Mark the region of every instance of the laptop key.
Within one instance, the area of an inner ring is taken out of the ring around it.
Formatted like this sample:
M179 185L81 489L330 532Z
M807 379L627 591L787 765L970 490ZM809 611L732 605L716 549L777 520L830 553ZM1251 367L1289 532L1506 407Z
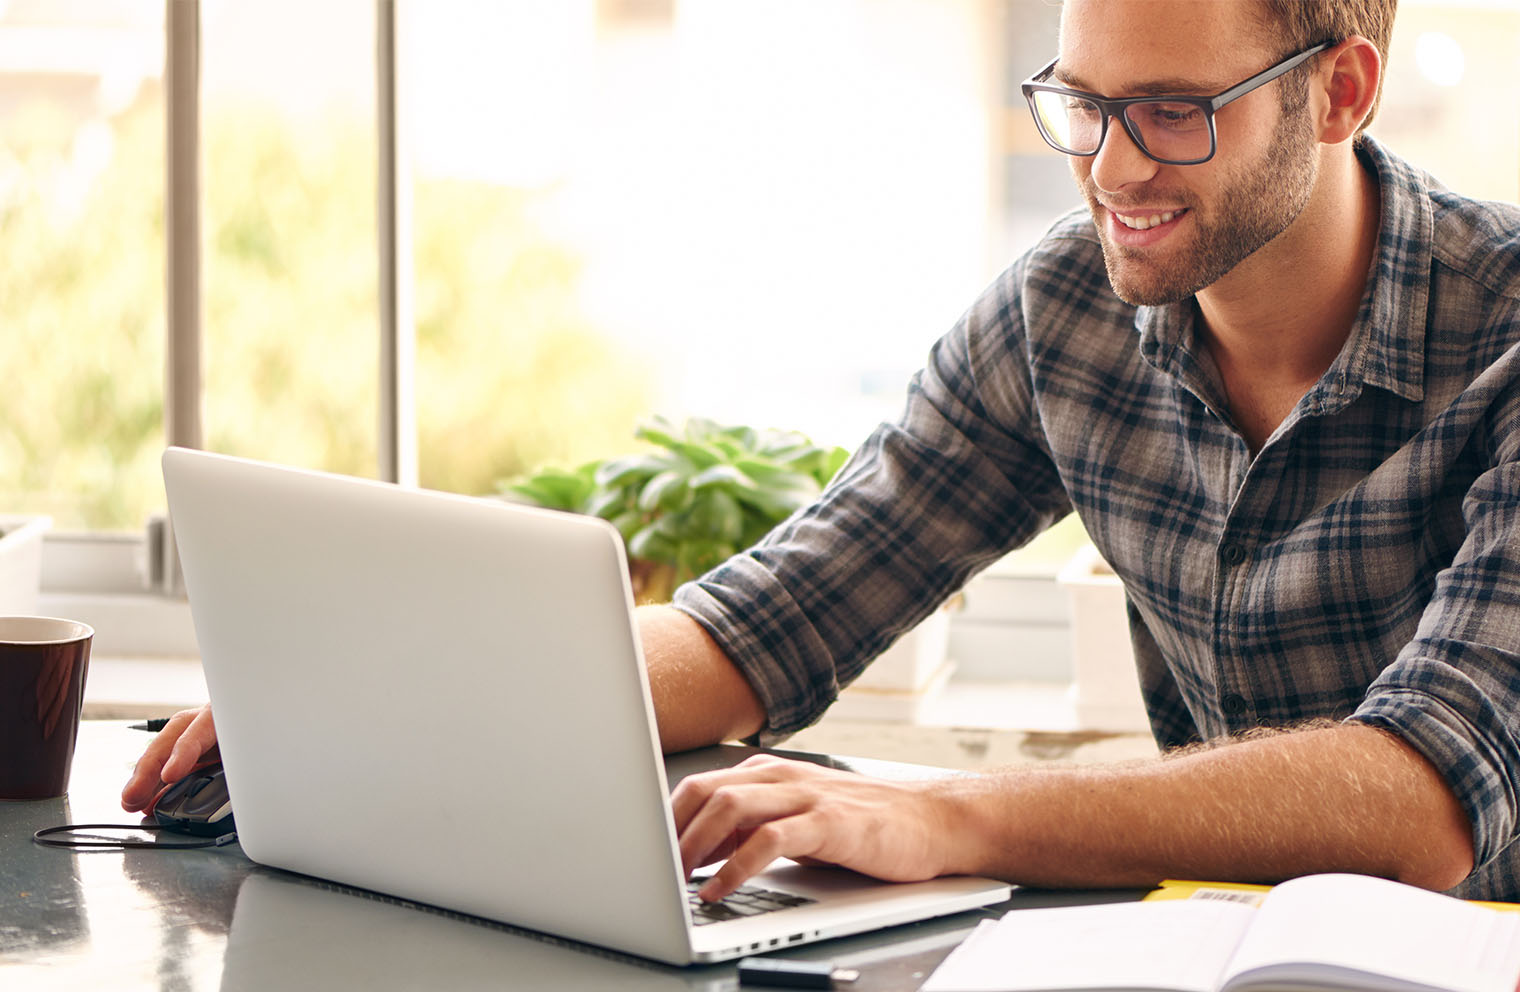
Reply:
M742 886L723 900L713 903L703 901L695 893L704 880L695 879L687 882L688 897L694 925L702 925L747 917L807 904L815 901L809 898L748 885Z
M709 923L741 918L742 914L736 912L731 908L720 903L715 904L709 904L695 911L694 919L699 923Z

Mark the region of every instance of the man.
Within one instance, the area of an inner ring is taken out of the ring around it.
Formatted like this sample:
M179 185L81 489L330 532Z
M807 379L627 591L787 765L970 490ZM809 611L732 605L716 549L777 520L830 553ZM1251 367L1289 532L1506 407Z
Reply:
M1156 737L1171 757L1117 768L1017 769L932 783L889 783L768 758L682 782L673 802L687 867L729 858L701 894L718 899L777 856L837 863L890 880L969 872L1040 885L1139 885L1170 876L1269 881L1322 869L1365 872L1486 898L1520 898L1520 744L1510 714L1520 696L1520 352L1520 209L1460 199L1361 136L1381 84L1394 0L1067 0L1058 59L1026 87L1046 140L1067 153L1090 211L1065 218L993 285L937 347L913 385L902 421L878 429L814 507L640 619L663 745L671 751L739 736L775 740L814 721L866 661L983 566L1073 509L1126 585L1140 676ZM132 810L215 741L210 711L182 713L145 755L123 797Z

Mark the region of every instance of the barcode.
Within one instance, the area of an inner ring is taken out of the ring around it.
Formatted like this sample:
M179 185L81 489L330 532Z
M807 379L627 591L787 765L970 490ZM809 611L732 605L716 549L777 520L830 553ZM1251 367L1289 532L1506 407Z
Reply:
M1258 892L1215 888L1198 888L1188 898L1195 899L1204 899L1234 902L1255 906L1260 904L1263 893Z

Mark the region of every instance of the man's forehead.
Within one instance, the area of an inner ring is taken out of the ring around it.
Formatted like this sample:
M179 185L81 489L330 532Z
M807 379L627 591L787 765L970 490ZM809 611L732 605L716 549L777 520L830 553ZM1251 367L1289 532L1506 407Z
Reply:
M1212 93L1234 84L1271 47L1266 44L1259 9L1253 0L1066 0L1062 10L1057 80L1072 87L1111 96L1121 96L1187 92Z

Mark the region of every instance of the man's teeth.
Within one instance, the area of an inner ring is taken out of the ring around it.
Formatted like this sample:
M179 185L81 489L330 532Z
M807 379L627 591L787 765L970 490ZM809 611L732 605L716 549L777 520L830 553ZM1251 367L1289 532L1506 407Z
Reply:
M1179 210L1160 213L1147 216L1128 216L1116 213L1113 215L1126 227L1137 230L1145 230L1170 221L1184 212Z

